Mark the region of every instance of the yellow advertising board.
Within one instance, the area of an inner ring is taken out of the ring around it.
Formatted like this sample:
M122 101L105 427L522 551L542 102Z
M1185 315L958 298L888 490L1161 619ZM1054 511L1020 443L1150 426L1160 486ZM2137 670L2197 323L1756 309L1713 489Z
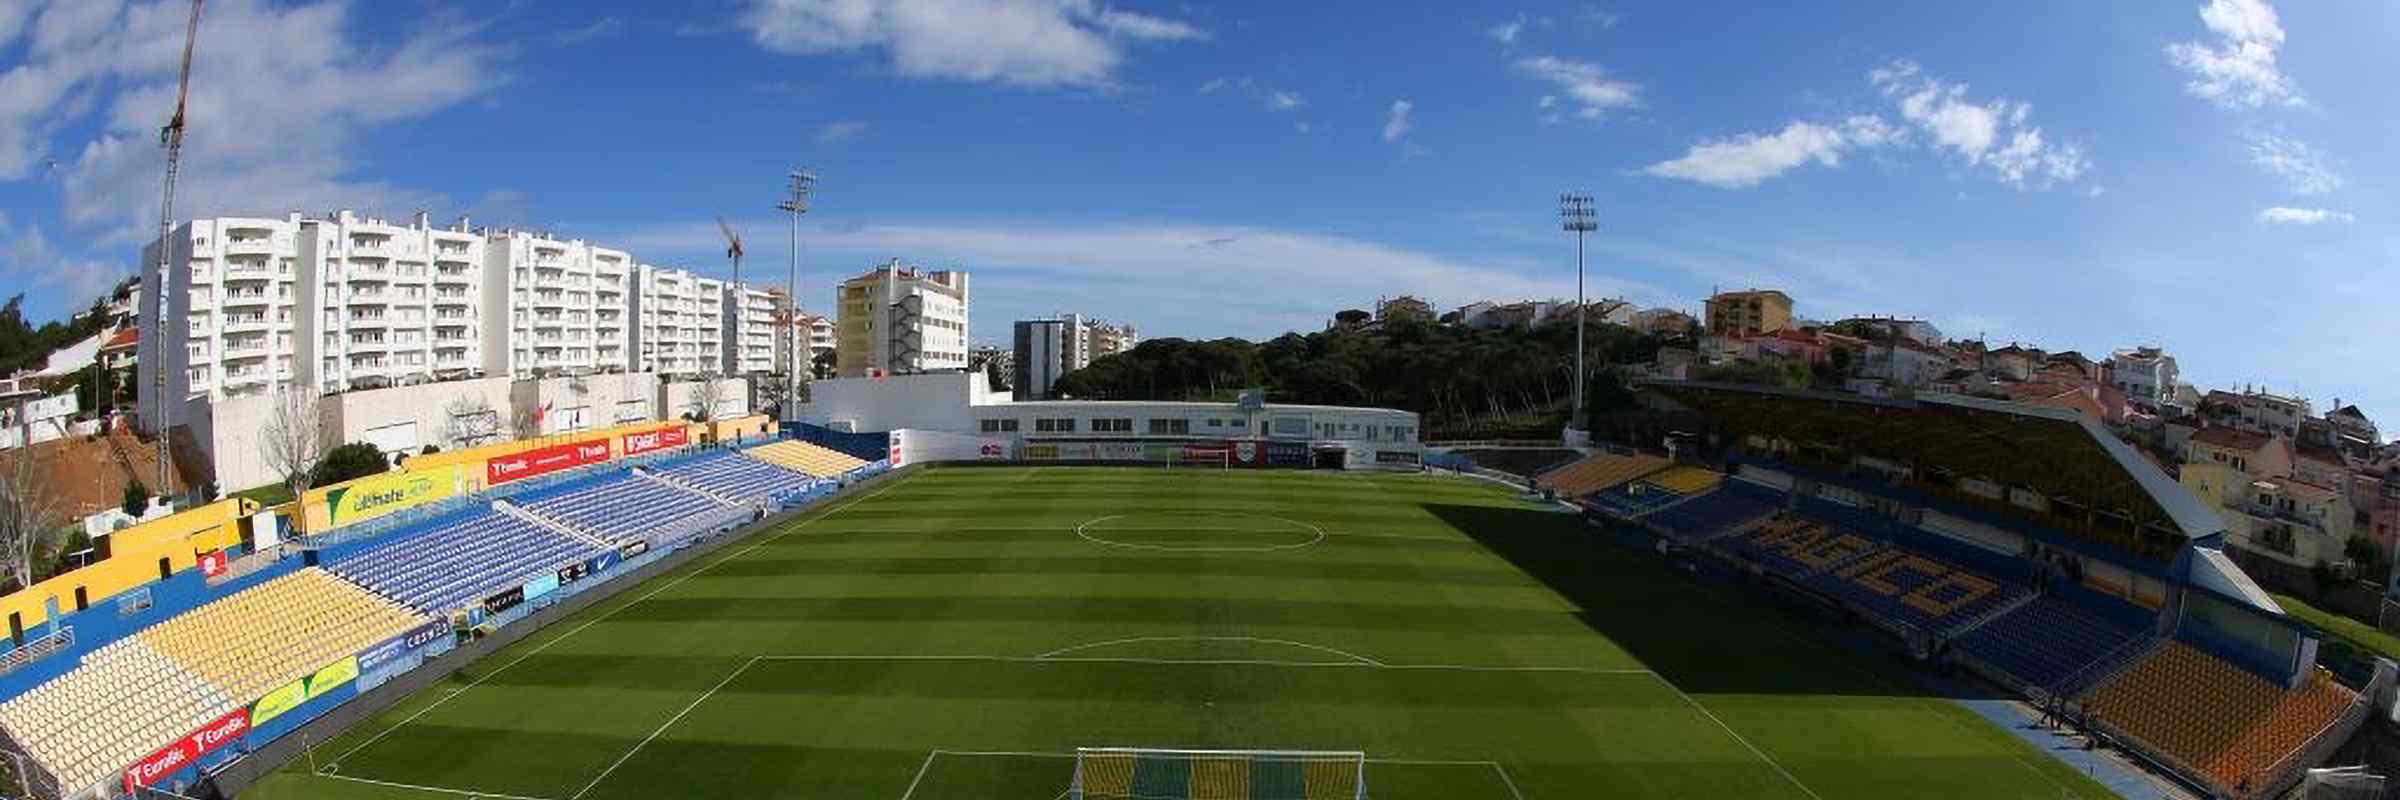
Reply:
M323 667L307 679L307 697L311 699L323 696L332 690L355 679L359 675L358 662L355 656L349 656Z
M293 681L270 691L254 703L251 710L252 726L260 725L298 707L308 698L307 683L304 679Z
M458 469L455 465L423 470L412 470L368 477L328 490L326 497L329 527L353 524L453 496L459 491Z

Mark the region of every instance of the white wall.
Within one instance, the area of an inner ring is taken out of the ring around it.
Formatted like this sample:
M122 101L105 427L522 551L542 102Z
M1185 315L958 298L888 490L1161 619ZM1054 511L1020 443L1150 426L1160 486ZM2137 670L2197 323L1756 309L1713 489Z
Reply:
M859 431L886 431L904 428L972 433L971 399L984 395L982 375L969 373L929 373L881 378L840 378L817 380L811 386L811 402L798 408L800 421Z
M694 410L695 399L701 390L701 381L662 382L659 391L656 413L657 419L680 418ZM717 383L718 395L714 419L720 420L740 417L749 413L749 381L744 378L718 378Z
M463 442L449 440L451 409L462 403L485 403L498 414L498 438L510 438L512 415L510 391L511 383L507 378L484 378L351 392L327 396L320 402L327 417L327 430L338 437L337 443L373 440L389 453L403 450L413 455L429 444L450 450L481 442ZM414 431L402 441L395 437L412 426Z

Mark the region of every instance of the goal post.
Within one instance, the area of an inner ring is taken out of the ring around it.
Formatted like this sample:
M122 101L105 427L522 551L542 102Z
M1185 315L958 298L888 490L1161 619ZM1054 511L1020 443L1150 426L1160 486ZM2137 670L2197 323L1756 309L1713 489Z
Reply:
M1197 468L1230 470L1233 462L1231 447L1219 447L1186 445L1173 448L1162 454L1161 461L1164 469L1171 471L1178 468L1188 469Z
M1365 754L1360 751L1224 750L1104 747L1076 749L1075 771L1066 797L1070 800L1200 800L1204 798L1249 798L1253 800L1366 800Z

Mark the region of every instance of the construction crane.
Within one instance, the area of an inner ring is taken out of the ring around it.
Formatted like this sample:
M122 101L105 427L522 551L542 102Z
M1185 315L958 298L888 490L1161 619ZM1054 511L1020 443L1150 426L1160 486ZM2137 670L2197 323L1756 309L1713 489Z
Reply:
M175 223L174 201L186 124L186 113L193 59L204 0L193 0L187 24L186 39L181 61L177 99L172 115L160 133L160 141L165 150L165 163L158 244L157 295L151 319L152 350L158 362L154 367L153 397L157 408L157 493L165 497L172 494L172 456L170 436L173 407L168 391L165 327L169 316L170 268L174 248L170 242Z
M727 255L732 263L732 283L726 288L737 314L734 329L725 333L733 343L726 351L733 354L726 373L737 373L741 365L740 358L744 348L739 344L740 326L746 320L747 300L741 282L741 263L744 253L743 243L739 235L720 214L715 219L727 244Z

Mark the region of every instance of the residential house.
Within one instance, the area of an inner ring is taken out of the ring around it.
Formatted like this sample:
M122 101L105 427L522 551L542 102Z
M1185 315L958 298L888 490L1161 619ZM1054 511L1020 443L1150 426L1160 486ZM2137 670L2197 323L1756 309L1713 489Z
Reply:
M2153 410L2174 402L2174 388L2179 379L2179 370L2176 360L2159 346L2146 345L2114 351L2106 362L2108 383L2124 393L2133 404Z
M2201 429L2190 439L2190 454L2180 471L2180 483L2218 511L2227 526L2228 545L2299 569L2345 562L2345 546L2356 529L2357 515L2346 491L2306 481L2295 476L2295 454L2291 440L2278 436L2221 426Z
M1707 333L1712 336L1720 337L1743 338L1793 327L1793 300L1781 290L1753 290L1717 293L1708 298L1705 308Z

